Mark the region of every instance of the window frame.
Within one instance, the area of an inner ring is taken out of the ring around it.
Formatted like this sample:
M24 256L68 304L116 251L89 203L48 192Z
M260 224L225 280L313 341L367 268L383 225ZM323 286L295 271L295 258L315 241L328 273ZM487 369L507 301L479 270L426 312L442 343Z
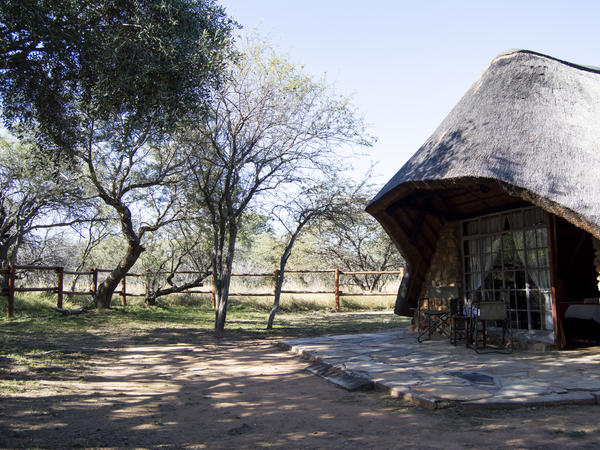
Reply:
M483 300L501 300L505 302L511 318L513 329L530 334L541 334L553 341L554 329L552 313L552 298L546 212L541 208L530 206L474 217L460 221L460 240L463 289L463 299L468 302L478 295ZM474 247L477 253L478 267L471 267L472 256L467 253ZM519 257L518 264L508 264L515 254ZM516 276L520 276L524 286L518 288ZM505 247L505 242L513 246L510 254ZM498 256L502 257L499 265L495 262ZM474 287L474 282L480 282L478 289ZM520 245L515 236L521 235ZM512 286L506 280L514 279ZM508 230L504 227L508 220L509 224ZM505 239L506 235L513 235L510 239ZM489 268L486 270L486 254ZM498 219L494 229L494 218ZM502 286L497 286L498 281Z

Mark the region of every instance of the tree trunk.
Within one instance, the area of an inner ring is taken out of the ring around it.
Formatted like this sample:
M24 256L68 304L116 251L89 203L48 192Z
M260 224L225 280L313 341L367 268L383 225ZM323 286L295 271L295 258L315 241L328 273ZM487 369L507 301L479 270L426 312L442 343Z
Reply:
M144 301L146 306L155 306L157 297L156 293L157 289L155 289L154 283L152 279L152 274L149 268L146 273L145 293L145 297Z
M226 321L228 298L231 280L232 268L235 249L235 243L237 235L237 224L234 223L229 226L228 234L229 234L226 249L221 249L217 248L215 253L221 257L215 257L213 264L213 269L215 273L216 308L215 309L215 330L218 335L223 333Z
M267 326L268 330L272 329L274 320L276 314L279 310L280 299L281 293L284 277L285 263L281 261L280 268L277 272L277 280L274 295L274 299L272 308L269 315Z
M146 295L144 300L146 306L155 306L156 304L156 298L157 298L154 292L153 292Z
M0 293L8 290L9 277L9 273L4 273L0 274ZM7 269L9 265L10 264L8 260L4 258L0 258L0 268L3 269Z
M0 268L7 268L10 264L14 263L16 255L14 251L12 255L11 254L10 249L15 243L17 239L13 236L3 236L3 244L0 248ZM3 274L0 277L0 290L7 290L8 286L9 274Z
M223 333L226 321L228 301L228 297L231 279L231 265L227 264L223 271L215 277L216 304L215 315L215 331L219 334Z
M111 305L112 295L122 279L136 262L140 255L145 249L138 241L129 241L126 254L117 267L109 273L108 277L99 285L94 297L94 303L98 309L108 309Z
M223 295L217 288L217 301L215 317L215 331L219 334L223 334L226 321L227 308L228 300L228 295Z
M0 275L0 294L8 291L9 283L9 274L7 273L3 273L1 274ZM2 269L6 269L8 268L8 264L6 264L3 262L1 266Z
M275 290L273 306L270 312L268 320L267 329L272 329L274 318L279 309L281 292L284 280L285 270L286 266L296 240L302 229L311 216L310 216L298 224L296 229L291 236L289 241L285 248L280 260L280 264L277 282Z

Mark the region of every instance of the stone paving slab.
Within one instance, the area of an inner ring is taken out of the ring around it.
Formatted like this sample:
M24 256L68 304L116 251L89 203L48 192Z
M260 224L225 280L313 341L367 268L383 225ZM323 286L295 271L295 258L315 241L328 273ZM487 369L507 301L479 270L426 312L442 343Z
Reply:
M281 341L279 345L305 358L322 364L321 369L312 373L337 374L326 378L344 388L344 383L337 383L336 379L350 380L344 374L350 377L359 374L375 388L428 408L442 408L462 405L466 407L510 407L564 404L583 404L600 403L600 347L568 351L550 351L543 353L517 352L510 354L479 354L462 346L451 346L447 340L433 340L417 343L415 333L406 328L396 330L380 333L332 336Z

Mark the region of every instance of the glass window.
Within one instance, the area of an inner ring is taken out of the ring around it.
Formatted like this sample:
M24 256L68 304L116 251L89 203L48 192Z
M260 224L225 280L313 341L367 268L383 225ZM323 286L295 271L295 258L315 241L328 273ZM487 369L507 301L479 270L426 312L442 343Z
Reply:
M463 227L463 234L466 236L479 234L479 232L478 221L474 220L476 221L470 221L464 222Z
M551 310L549 264L545 212L537 207L518 210L484 217L463 222L463 251L465 275L465 293L468 298L486 300L502 299L506 302L514 328L534 330L539 329L552 330Z

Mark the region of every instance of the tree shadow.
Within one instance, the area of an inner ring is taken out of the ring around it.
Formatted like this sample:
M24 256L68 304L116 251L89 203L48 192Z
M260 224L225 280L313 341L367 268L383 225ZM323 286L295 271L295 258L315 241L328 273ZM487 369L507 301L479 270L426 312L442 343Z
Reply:
M285 335L267 336L241 330L230 331L225 338L214 338L212 331L189 328L166 327L149 329L125 339L96 339L97 349L89 346L93 334L62 336L63 346L82 353L65 354L75 359L85 356L86 366L75 378L67 373L38 371L26 391L3 395L0 407L0 447L168 447L202 446L213 448L235 448L268 446L291 447L394 447L400 445L420 447L438 447L445 442L456 442L462 445L523 446L573 443L569 435L557 436L539 432L559 420L564 420L565 409L559 410L555 422L545 422L551 414L543 412L536 416L534 412L500 412L489 425L472 426L470 416L456 413L423 411L376 393L350 393L304 371L308 364L272 345ZM599 412L581 407L586 416L580 424L597 423ZM512 427L522 427L523 436L516 436ZM555 371L558 365L551 363L544 370ZM589 443L588 438L578 439L577 443Z

